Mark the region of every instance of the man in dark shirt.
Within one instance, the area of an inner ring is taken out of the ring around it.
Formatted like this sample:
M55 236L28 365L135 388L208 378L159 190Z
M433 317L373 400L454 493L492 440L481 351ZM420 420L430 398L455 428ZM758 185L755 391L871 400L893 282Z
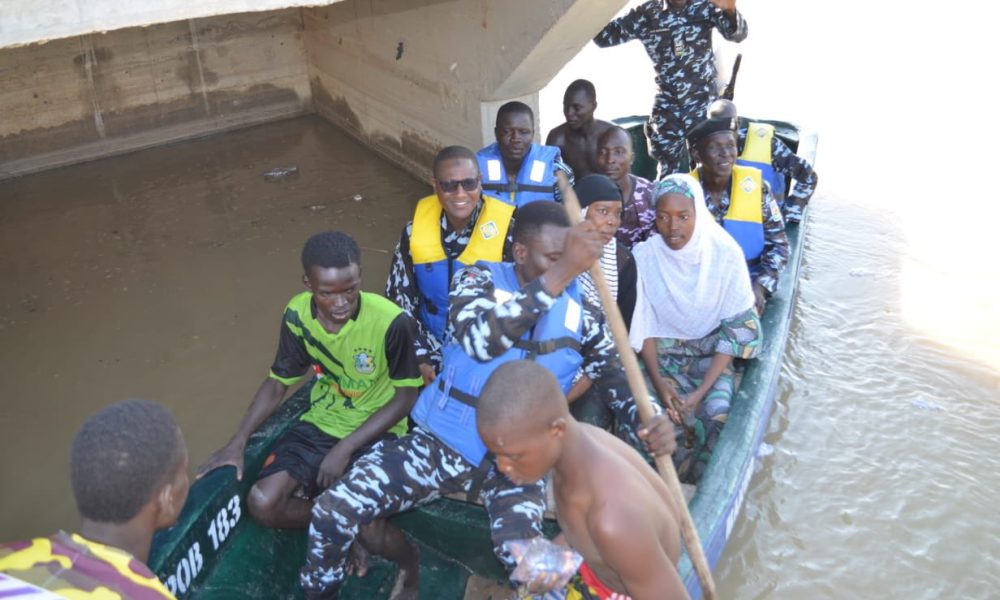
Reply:
M703 118L708 105L718 96L717 75L712 47L712 28L717 29L726 40L740 42L747 36L747 24L736 8L736 0L650 0L610 23L593 40L599 47L608 47L634 40L641 40L654 65L658 90L647 127L650 155L659 161L659 177L679 171L686 156L684 134Z
M630 250L638 243L648 238L655 230L655 202L653 196L653 184L649 180L631 173L634 157L631 134L619 126L613 126L600 136L598 143L598 157L599 173L608 176L618 184L624 198L620 225L615 237Z

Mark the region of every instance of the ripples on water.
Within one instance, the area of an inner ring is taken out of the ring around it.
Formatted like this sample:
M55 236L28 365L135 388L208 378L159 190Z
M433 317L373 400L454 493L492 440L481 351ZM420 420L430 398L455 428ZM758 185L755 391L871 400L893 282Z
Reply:
M834 598L857 597L930 598L952 597L979 598L995 597L1000 586L1000 529L995 511L1000 483L1000 410L997 375L928 340L905 323L900 314L900 260L904 249L901 233L888 217L857 205L820 196L811 214L798 300L777 403L766 440L776 451L763 459L750 489L746 508L716 572L722 598Z

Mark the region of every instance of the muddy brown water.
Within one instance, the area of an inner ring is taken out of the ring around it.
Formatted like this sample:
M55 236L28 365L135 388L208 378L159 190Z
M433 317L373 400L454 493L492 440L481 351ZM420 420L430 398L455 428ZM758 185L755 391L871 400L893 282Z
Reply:
M382 293L392 250L414 204L430 187L397 170L317 117L305 117L0 182L0 454L0 538L6 540L77 525L68 479L68 442L83 419L104 404L130 397L151 398L170 406L186 435L193 467L230 436L273 360L282 309L290 296L302 289L299 256L304 239L316 231L341 228L354 235L362 247L363 287ZM296 164L299 174L272 183L263 178L263 171Z
M991 119L951 128L937 116L967 113L970 100L954 92L985 83L978 58L996 51L971 42L992 39L991 20L917 1L902 20L896 5L870 3L863 8L792 0L739 0L752 34L741 46L718 45L723 56L745 53L736 100L746 113L795 120L820 131L820 189L813 201L797 303L776 406L745 506L714 574L722 598L996 598L1000 589L1000 520L996 515L1000 471L1000 265L995 258L996 223L986 203L992 197L968 173L989 174L998 127ZM83 417L106 403L132 396L160 399L178 415L196 464L229 437L271 363L282 306L300 288L298 252L309 233L343 225L364 244L365 288L381 291L391 248L414 203L427 189L316 118L302 118L0 183L0 539L10 539L76 526L67 478L68 439ZM542 134L557 123L562 90L576 77L590 77L600 92L599 118L648 112L651 72L641 48L634 44L613 50L585 49L541 96ZM298 164L300 174L283 182L266 183L260 173L287 164ZM934 145L954 150L959 167L935 167ZM777 66L789 74L775 94ZM959 58L934 71L941 57Z

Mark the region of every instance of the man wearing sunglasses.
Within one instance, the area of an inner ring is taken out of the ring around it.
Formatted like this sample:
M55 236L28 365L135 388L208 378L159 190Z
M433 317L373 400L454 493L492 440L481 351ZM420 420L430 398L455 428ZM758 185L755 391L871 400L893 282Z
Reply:
M394 253L385 295L414 317L419 329L416 352L425 384L432 382L440 362L440 348L445 341L448 312L448 300L453 274L465 266L481 261L498 262L512 258L510 232L514 206L482 193L476 155L465 147L451 146L442 150L435 158L431 182L435 193L418 201L413 220L404 228Z
M561 203L561 196L556 183L555 171L565 171L571 186L573 182L573 170L563 161L559 147L534 143L534 116L530 106L513 100L501 106L497 115L495 127L496 142L478 151L479 168L482 175L483 191L519 208L524 205L537 200L554 200Z

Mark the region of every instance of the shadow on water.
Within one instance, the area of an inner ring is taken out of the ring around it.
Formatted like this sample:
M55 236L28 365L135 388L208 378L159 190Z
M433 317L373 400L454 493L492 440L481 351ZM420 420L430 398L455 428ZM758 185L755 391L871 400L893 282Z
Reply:
M746 509L716 571L721 597L743 598L942 597L986 598L1000 585L1000 529L993 513L993 492L1000 487L1000 447L994 433L1000 429L997 376L988 365L975 363L913 329L901 315L900 275L904 241L897 222L875 209L823 196L814 201L797 304L777 403L765 441L774 451L764 457L750 488Z
M415 202L428 187L399 171L317 117L304 117L0 182L0 362L0 450L4 493L0 495L0 539L12 539L77 525L67 474L70 436L84 417L103 405L128 397L150 397L170 406L186 434L193 468L230 436L273 359L281 312L289 297L302 289L299 253L307 235L326 229L343 229L356 237L363 249L364 288L382 293L391 252ZM299 173L278 181L265 181L262 172L288 165L298 165Z

